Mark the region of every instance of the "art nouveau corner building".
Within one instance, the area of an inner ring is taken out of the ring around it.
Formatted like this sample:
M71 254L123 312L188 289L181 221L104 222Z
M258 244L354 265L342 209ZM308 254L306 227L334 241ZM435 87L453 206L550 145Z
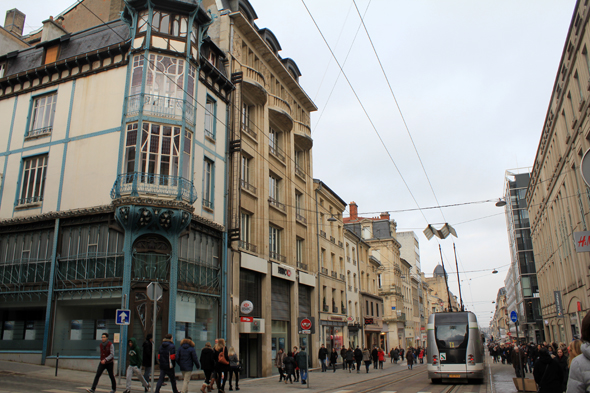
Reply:
M0 56L0 171L0 284L1 357L38 362L52 361L56 354L73 368L96 368L97 339L103 332L116 333L115 310L122 307L132 310L129 334L140 339L150 332L155 318L158 342L164 332L173 333L178 339L190 334L199 347L223 333L223 270L226 257L225 217L226 129L232 85L227 76L225 54L207 38L206 31L212 20L207 12L193 2L169 0L127 0L121 18L103 22L76 5L44 24L44 28L21 40L23 48ZM159 282L165 290L154 319L145 289L148 282Z

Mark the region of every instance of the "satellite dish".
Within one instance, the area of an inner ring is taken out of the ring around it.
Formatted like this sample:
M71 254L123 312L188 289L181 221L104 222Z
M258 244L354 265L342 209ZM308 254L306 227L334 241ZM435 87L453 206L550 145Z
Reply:
M586 184L586 185L590 187L590 154L589 156L590 149L588 149L584 154L584 155L581 161L580 168L581 173L582 177Z

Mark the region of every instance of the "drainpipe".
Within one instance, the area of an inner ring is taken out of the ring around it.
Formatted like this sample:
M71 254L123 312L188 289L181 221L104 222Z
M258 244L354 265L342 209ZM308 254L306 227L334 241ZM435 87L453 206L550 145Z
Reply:
M221 337L229 338L226 336L229 330L227 314L227 305L229 292L228 289L228 250L229 245L228 238L228 229L229 225L227 217L228 197L229 193L227 180L230 172L229 158L231 153L228 150L228 143L230 135L230 128L229 126L231 99L230 98L230 104L226 104L226 146L225 148L227 152L225 164L226 164L224 180L224 196L223 223L225 227L223 234L222 259L222 283L221 300L222 310Z

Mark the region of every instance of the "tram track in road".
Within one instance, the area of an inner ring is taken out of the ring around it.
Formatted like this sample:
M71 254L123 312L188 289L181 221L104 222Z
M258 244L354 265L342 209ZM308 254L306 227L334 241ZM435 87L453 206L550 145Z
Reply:
M386 378L390 378L399 374L406 372L408 370L402 370L400 371L378 376L372 379L368 380L364 380L334 387L327 389L318 391L315 393L329 393L336 392L342 390L346 391L350 389L359 385L365 384L378 380ZM355 393L366 393L370 392L377 391L389 385L413 378L419 375L423 374L427 372L427 370L423 370L415 373L411 373L404 376L399 376L399 378L374 386L372 386L363 390L354 390Z

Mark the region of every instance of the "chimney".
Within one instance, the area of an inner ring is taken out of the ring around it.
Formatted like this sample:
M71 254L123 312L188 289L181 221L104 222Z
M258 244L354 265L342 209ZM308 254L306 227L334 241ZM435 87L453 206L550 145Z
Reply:
M50 16L47 20L43 21L43 26L41 38L41 42L49 41L62 36L68 33L63 27L59 25L54 21L53 16Z
M23 33L25 18L25 14L18 10L19 9L14 8L14 9L7 11L4 26L6 30L20 37Z
M385 219L389 220L390 218L390 216L388 212L384 212L380 214L380 219Z
M358 219L358 208L357 204L353 201L349 203L349 210L350 214L349 215L350 219L354 220Z

